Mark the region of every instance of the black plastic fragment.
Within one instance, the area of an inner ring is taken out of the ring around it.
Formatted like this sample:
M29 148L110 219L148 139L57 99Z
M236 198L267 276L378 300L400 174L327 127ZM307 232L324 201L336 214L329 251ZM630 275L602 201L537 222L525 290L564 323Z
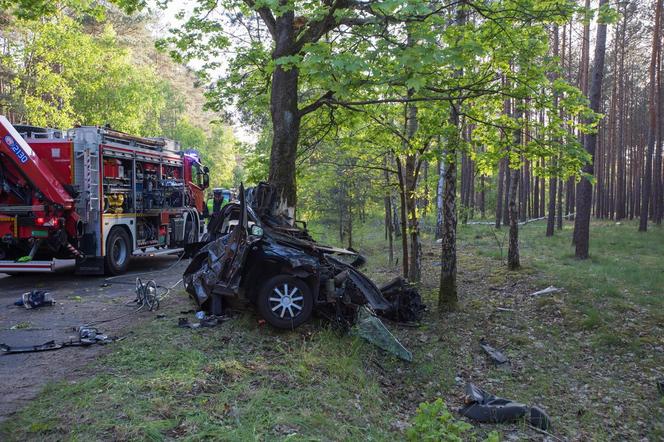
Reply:
M466 390L466 405L458 411L461 415L480 422L487 423L496 423L513 422L525 419L534 427L544 430L548 430L551 426L550 418L545 411L538 407L530 407L524 404L507 399L498 397L488 393L471 383L467 383L465 388Z
M489 345L482 338L480 341L480 346L484 351L491 359L496 366L510 363L509 362L509 359L501 352L493 347Z

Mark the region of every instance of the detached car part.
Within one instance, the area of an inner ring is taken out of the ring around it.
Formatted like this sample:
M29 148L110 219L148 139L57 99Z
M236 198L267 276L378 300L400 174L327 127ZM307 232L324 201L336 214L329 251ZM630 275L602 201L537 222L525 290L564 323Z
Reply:
M488 393L469 382L465 387L466 399L466 405L459 410L460 414L476 421L486 423L495 423L512 422L524 419L528 421L532 426L544 430L548 430L551 425L550 418L543 410L538 407L530 407L524 404L498 397Z
M315 311L345 328L356 322L359 307L367 306L378 315L397 321L412 322L421 320L425 307L417 290L400 277L380 288L356 268L364 263L364 258L355 251L322 245L315 242L305 228L296 227L280 208L273 186L262 183L246 192L240 187L239 202L229 203L209 221L208 232L201 242L186 251L194 256L183 276L185 288L202 310L214 315L222 314L223 299L233 298L252 304L267 322L277 328L292 329L309 320ZM343 257L353 262L344 262Z

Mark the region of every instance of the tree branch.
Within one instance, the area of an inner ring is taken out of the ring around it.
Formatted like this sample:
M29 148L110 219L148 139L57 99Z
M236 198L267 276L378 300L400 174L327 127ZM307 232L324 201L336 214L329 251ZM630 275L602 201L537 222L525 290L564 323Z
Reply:
M261 7L256 9L254 0L244 0L245 4L247 4L252 9L256 10L262 19L271 35L273 40L276 40L276 20L270 9L266 7Z
M349 2L348 0L334 0L327 13L324 17L319 20L311 22L300 36L295 42L293 46L293 53L295 54L299 52L305 44L318 41L323 35L331 30L338 25L334 13L341 8L347 8L353 5L353 2Z
M300 117L308 114L316 110L322 106L329 103L329 100L332 99L334 92L332 91L328 91L314 102L310 104L299 110Z

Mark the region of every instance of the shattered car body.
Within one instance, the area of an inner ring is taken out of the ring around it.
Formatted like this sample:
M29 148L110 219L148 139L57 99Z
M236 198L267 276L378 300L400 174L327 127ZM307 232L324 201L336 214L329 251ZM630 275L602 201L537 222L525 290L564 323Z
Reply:
M317 313L343 326L354 325L360 306L366 306L379 315L396 321L411 322L421 320L425 308L417 291L400 277L380 289L358 269L365 259L355 251L326 246L316 243L306 230L306 225L302 228L291 225L288 218L281 214L273 187L264 183L246 192L241 189L239 202L230 203L210 221L207 235L184 273L185 288L202 309L213 314L220 314L226 298L236 298L251 303L268 323L278 328L290 329L298 326L310 319L313 313Z

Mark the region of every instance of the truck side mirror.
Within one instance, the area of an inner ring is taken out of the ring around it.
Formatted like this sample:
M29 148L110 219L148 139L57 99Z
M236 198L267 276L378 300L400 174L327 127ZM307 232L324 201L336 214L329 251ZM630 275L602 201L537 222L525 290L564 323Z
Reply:
M203 176L203 188L208 188L209 186L209 175L206 171Z

